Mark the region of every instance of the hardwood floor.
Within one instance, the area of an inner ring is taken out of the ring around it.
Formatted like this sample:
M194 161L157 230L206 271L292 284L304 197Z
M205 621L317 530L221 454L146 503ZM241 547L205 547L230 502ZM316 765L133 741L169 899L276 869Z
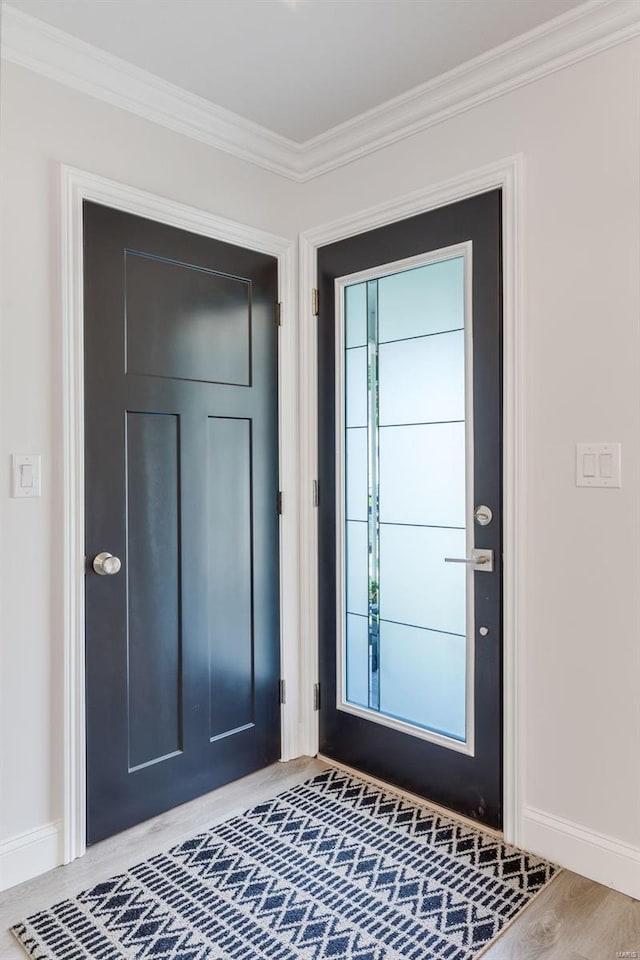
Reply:
M165 850L177 843L237 814L321 772L327 766L316 759L302 758L285 764L279 763L241 780L237 781L89 848L85 856L67 865L12 888L0 895L0 960L25 960L26 955L8 930L11 925L32 914L131 867L137 863Z
M303 758L286 764L278 764L229 785L92 847L83 858L11 889L0 896L0 957L4 960L25 960L25 955L8 931L10 924L115 874L167 848L182 839L199 832L307 779L326 767L320 760ZM550 883L501 936L482 953L482 960L616 960L616 952L636 952L640 960L640 903L565 870Z
M482 955L482 960L616 960L617 953L640 957L640 902L568 871L563 871L548 885Z

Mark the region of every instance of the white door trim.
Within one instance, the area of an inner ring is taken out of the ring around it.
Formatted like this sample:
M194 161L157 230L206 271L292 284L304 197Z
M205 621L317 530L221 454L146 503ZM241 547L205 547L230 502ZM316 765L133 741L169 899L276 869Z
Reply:
M281 675L286 684L287 702L282 708L282 760L300 755L299 689L298 616L298 537L297 368L298 348L295 304L294 242L211 214L68 166L61 166L62 277L63 468L64 524L63 564L64 620L64 752L63 861L67 863L86 852L86 739L84 627L84 382L82 201L89 200L222 241L269 254L278 258L279 300L283 303L279 342L279 390L280 478L284 507L280 528L281 636Z
M317 286L317 251L321 246L499 187L503 195L504 429L504 835L506 840L517 845L521 836L522 813L523 739L523 651L525 643L523 530L525 511L524 465L525 439L524 328L522 302L522 252L521 248L522 158L519 154L422 190L302 233L299 248L300 266L299 301L300 328L300 424L300 544L301 660L304 727L301 736L302 752L314 755L318 749L317 713L313 711L313 688L317 680L318 639L317 554L317 515L312 494L317 477L317 373L316 322L312 311L311 290Z

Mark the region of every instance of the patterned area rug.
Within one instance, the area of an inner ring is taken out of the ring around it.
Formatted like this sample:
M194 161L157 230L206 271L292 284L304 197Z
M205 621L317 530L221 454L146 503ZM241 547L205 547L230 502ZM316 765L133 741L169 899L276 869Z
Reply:
M555 867L479 831L443 817L332 768L309 781L135 867L15 926L13 932L30 957L51 960L115 960L119 958L166 960L421 960L471 960L553 876Z

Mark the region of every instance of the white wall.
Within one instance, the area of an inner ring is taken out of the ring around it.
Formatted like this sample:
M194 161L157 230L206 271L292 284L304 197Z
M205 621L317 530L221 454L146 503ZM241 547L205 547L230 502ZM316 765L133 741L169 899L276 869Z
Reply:
M61 816L62 779L62 608L59 564L62 535L60 334L59 163L66 163L278 234L295 237L296 198L301 186L4 62L1 70L0 135L1 322L0 337L0 527L2 531L0 622L0 887L24 878L24 870L47 869L58 861L58 841L54 826ZM43 494L41 500L10 500L9 458L11 453L41 453L43 460Z
M640 191L640 44L633 40L432 128L308 184L304 198L303 229L308 229L517 153L524 154L523 223L527 496L524 664L525 776L522 844L578 870L640 896ZM623 444L623 484L620 490L575 488L575 442L609 440Z
M638 85L640 46L635 40L605 52L302 186L291 183L16 68L2 66L2 308L0 501L3 538L2 563L1 766L5 862L15 862L16 836L35 829L33 871L47 868L56 849L46 828L61 816L61 605L56 564L61 506L57 184L55 163L64 162L287 236L521 151L525 162L524 219L527 463L526 617L524 691L526 775L522 843L565 864L640 897L640 396L640 231ZM617 440L623 443L623 486L619 491L574 488L574 443L581 440ZM45 467L44 496L36 502L8 499L8 454L42 453Z

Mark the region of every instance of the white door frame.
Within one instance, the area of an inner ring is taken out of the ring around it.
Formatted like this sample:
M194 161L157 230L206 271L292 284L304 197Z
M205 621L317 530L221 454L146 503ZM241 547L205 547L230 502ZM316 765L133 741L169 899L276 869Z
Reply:
M211 238L277 257L279 298L282 304L282 324L279 330L279 466L284 508L280 524L281 676L286 683L287 701L281 710L282 760L300 755L298 622L298 538L297 367L298 347L295 309L294 242L211 214L156 195L67 166L61 166L62 279L63 462L64 530L63 556L64 630L64 756L63 857L65 864L85 853L86 845L86 755L84 564L84 348L83 325L83 200L89 200Z
M305 495L300 497L300 557L302 688L304 726L301 737L302 752L312 755L318 752L318 714L313 712L313 689L318 674L317 514L311 492L317 479L317 331L310 292L317 286L317 252L320 247L495 188L502 188L503 236L504 438L504 504L504 835L506 840L517 845L521 836L523 756L523 660L525 616L523 607L524 559L525 474L524 467L525 445L524 327L522 314L521 235L522 156L517 155L411 194L302 233L299 250L300 264L299 301L300 332L300 483Z

